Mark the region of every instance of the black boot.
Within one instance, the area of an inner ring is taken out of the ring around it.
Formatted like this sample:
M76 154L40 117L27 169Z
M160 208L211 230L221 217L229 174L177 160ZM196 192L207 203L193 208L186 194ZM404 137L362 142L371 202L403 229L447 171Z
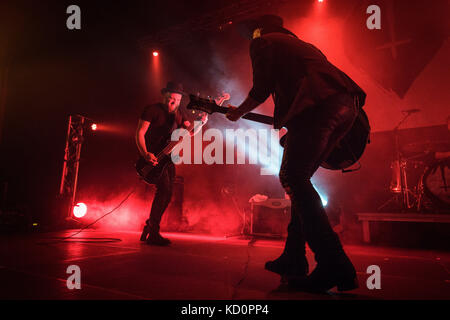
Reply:
M152 245L163 246L167 246L171 244L170 240L161 236L160 231L159 225L155 223L151 223L150 220L146 220L146 228L145 226L142 234L141 236L141 240L146 232L148 236L145 240L147 244Z
M143 242L147 240L148 234L149 234L151 229L150 225L150 221L148 218L145 222L145 225L141 234L140 241L144 241Z
M325 262L318 262L317 266L307 278L302 280L294 279L289 282L289 286L302 291L319 293L323 293L337 286L337 291L346 291L355 289L359 287L355 269L348 257L345 254L333 261Z
M147 237L149 233L149 226L147 225L145 225L142 232L140 237L140 241L146 241L147 239Z
M266 262L265 267L266 270L276 273L288 280L291 279L302 279L306 277L308 273L309 266L305 255L300 258L293 259L289 259L286 253L283 253L280 257L272 261Z
M158 233L150 233L146 241L147 244L152 245L163 246L167 246L171 244L171 241L168 239L163 237Z

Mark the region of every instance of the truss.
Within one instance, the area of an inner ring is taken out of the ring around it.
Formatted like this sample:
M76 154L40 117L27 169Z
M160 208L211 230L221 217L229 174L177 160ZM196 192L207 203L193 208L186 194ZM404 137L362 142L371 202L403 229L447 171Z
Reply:
M72 213L71 212L74 204L77 186L79 166L81 150L84 138L83 136L84 126L86 122L86 118L79 115L69 116L68 129L67 133L65 151L62 175L59 194L60 199L63 201L66 212L66 217L70 218Z
M185 22L149 35L139 40L139 46L142 48L151 48L165 46L169 46L181 40L188 41L192 40L194 35L203 32L210 32L215 30L219 31L232 23L238 22L250 17L271 9L278 5L288 2L290 0L268 0L264 1L258 0L242 0L234 2L227 6L213 12L210 12L201 16L192 18Z

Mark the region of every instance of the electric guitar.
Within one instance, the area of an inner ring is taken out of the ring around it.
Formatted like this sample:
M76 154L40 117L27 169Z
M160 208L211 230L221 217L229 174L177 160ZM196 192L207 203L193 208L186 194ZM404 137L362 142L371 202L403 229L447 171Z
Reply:
M351 129L333 150L325 161L320 165L324 168L332 170L342 170L343 172L354 171L356 170L343 170L358 162L369 142L370 144L370 127L367 115L363 109L361 108L357 117ZM216 113L226 114L229 110L229 108L218 105L212 100L201 98L194 95L190 95L190 101L186 108L191 109L200 110L209 114ZM273 117L250 112L244 115L242 118L264 124L273 125ZM280 138L280 145L284 146L286 135Z
M171 153L177 144L181 143L182 139L186 138L193 132L197 129L195 121L192 122L190 126L186 129L189 134L187 134L177 141L168 141L166 146L156 155L157 160L157 164L155 165L149 162L142 156L140 156L135 165L136 170L139 176L146 182L150 184L155 184L159 179L163 171L166 167L171 161ZM223 93L220 97L213 101L215 105L220 106L226 101L230 99L230 95L227 93ZM204 114L202 112L196 115L196 120L200 120ZM198 123L197 123L197 125L203 125Z

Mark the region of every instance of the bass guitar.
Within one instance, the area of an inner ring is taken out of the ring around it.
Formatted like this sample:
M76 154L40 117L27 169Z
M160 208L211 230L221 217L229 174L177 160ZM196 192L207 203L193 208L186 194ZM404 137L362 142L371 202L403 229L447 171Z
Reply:
M195 120L186 130L190 133L183 136L181 140L175 141L168 141L166 146L156 155L157 161L156 165L147 161L144 157L140 156L135 165L136 170L139 176L146 182L150 184L155 184L159 179L163 171L166 167L171 161L171 153L177 144L178 145L185 138L197 129ZM227 93L225 93L220 97L213 101L215 105L220 106L226 101L230 99L230 95ZM202 117L202 113L196 115L198 120ZM197 125L201 125L197 122Z

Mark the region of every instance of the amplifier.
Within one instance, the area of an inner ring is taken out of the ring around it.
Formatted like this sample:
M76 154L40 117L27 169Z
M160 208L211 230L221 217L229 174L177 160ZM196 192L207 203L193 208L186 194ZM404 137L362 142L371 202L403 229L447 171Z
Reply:
M286 236L287 232L287 227L290 220L290 211L291 203L289 199L269 199L259 202L251 202L250 231L251 235L274 236Z

